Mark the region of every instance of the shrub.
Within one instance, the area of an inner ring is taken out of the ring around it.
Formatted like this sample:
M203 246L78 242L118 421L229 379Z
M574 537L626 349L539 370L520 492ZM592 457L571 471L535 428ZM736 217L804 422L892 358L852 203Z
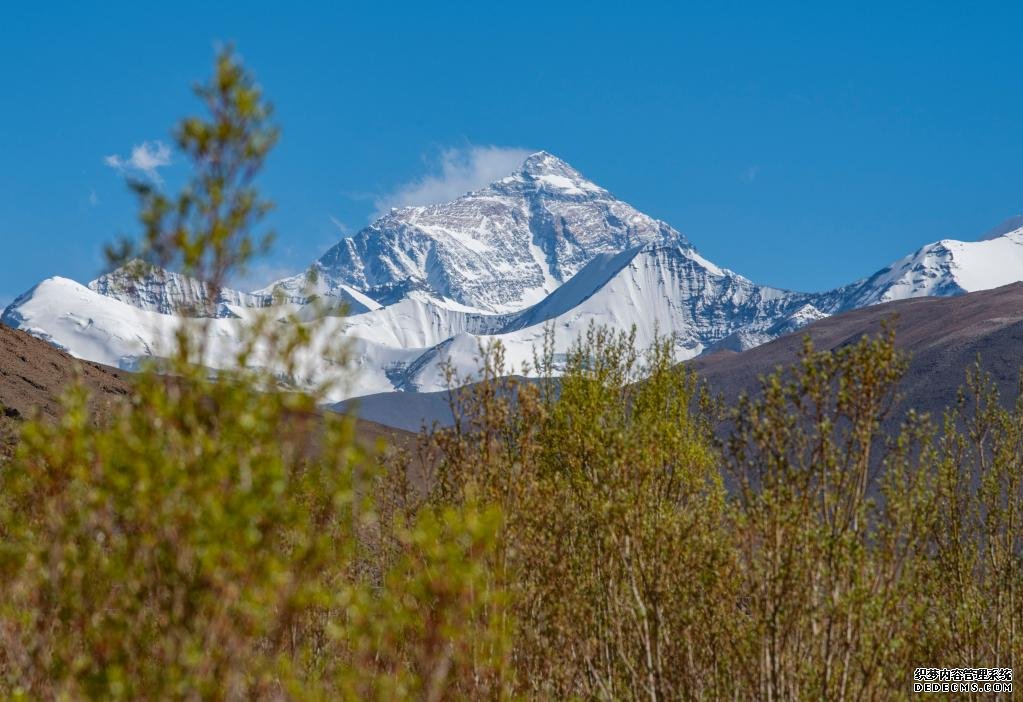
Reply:
M316 323L280 322L266 315L238 327L245 338L231 371L212 373L202 365L210 339L205 309L188 309L166 359L136 376L132 396L98 428L89 420L84 388L69 391L60 423L27 422L15 457L0 468L0 694L6 697L136 699L212 698L432 699L502 689L502 630L486 615L503 611L501 592L486 589L485 571L500 513L484 504L420 510L404 519L382 520L374 504L380 460L355 440L353 419L317 412L333 378L311 389L287 383L302 375L302 359L310 353L343 353L316 341ZM253 230L270 206L259 199L253 181L277 134L258 88L230 51L219 56L213 81L197 90L211 116L184 120L177 143L193 163L195 176L175 200L145 183L136 183L145 233L140 250L123 244L114 253L140 275L152 264L174 264L204 282L207 300L260 249ZM373 550L384 542L397 545L392 551Z
M1010 667L1020 656L1022 544L1018 522L1023 494L1023 402L1008 410L978 368L971 372L960 403L949 411L940 430L931 419L908 411L894 435L887 430L907 358L896 350L893 332L821 353L808 342L796 364L762 379L760 391L725 411L716 441L710 420L715 409L661 342L643 355L629 336L591 328L567 357L562 378L556 380L550 344L538 362L538 382L508 378L500 346L484 349L481 382L452 394L456 425L429 437L437 467L436 486L427 503L459 505L479 500L500 505L505 517L490 570L495 583L508 590L516 628L511 641L511 670L517 691L528 697L794 699L909 698L916 667Z

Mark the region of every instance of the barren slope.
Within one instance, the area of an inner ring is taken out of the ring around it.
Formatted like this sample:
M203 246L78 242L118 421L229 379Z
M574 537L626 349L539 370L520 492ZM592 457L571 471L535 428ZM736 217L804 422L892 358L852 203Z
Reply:
M91 392L93 410L98 418L102 417L112 404L128 396L131 391L130 373L98 364L80 360L27 333L0 324L0 456L6 455L12 448L18 426L25 420L37 415L53 419L59 417L61 396L77 373ZM360 420L357 429L357 436L371 447L379 437L391 444L409 445L414 438L406 432L373 422Z
M903 398L901 406L934 413L955 402L957 390L964 382L967 368L979 359L983 368L992 374L1004 399L1014 399L1020 370L1023 365L1023 282L949 298L928 297L897 301L856 310L818 321L799 331L742 353L720 352L694 359L689 365L717 391L731 399L741 392L755 392L758 388L758 377L795 360L808 333L818 349L835 349L858 340L865 334L878 334L884 320L892 320L895 326L897 346L911 353L910 367L900 387Z

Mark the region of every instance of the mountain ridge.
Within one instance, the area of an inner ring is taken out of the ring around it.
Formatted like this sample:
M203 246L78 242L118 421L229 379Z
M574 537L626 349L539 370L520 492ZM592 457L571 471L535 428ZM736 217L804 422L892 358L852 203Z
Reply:
M182 309L210 318L217 341L208 362L213 368L230 362L239 324L259 310L309 321L322 307L308 303L314 296L330 303L322 334L351 339L355 371L349 397L391 390L430 391L442 382L442 367L450 361L462 374L472 370L480 344L500 339L516 367L528 362L548 327L552 327L559 356L590 322L625 330L636 326L638 344L651 343L658 333L674 335L676 355L683 360L725 348L742 352L833 314L894 300L932 295L949 296L1023 279L1023 227L1007 230L995 238L969 242L946 239L927 245L870 276L830 291L809 294L761 285L705 259L682 233L621 201L548 152L536 152L509 175L447 203L394 209L367 227L341 240L314 263L310 272L285 278L252 293L230 290L214 291L177 273L155 270L138 280L116 270L84 286L62 278L49 278L15 300L0 317L2 323L27 330L80 357L130 369L144 356L160 355L178 321L171 313ZM313 363L312 373L333 372L331 365Z
M929 412L933 421L941 423L943 410L955 405L968 368L979 360L982 369L990 374L1005 404L1015 402L1023 359L1023 283L1018 282L997 288L953 297L926 297L898 300L840 313L811 323L801 329L740 353L722 348L684 362L713 394L732 404L742 393L756 398L761 393L761 378L783 368L785 372L796 362L805 338L809 336L817 350L834 350L884 330L886 324L894 326L896 347L909 354L909 367L899 387L899 401L889 419L890 428L896 431L906 409ZM444 427L453 423L447 390L413 394L396 392L373 394L346 400L334 406L337 411L353 411L370 420L414 432L435 422Z

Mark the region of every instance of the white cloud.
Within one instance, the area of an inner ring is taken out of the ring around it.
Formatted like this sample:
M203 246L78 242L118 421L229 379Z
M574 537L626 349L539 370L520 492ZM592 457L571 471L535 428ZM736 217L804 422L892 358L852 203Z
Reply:
M348 234L351 230L347 225L338 218L332 215L329 215L329 218L332 224L337 228L340 233L344 234Z
M760 165L751 165L744 170L740 175L741 180L750 184L756 180L759 174L760 169Z
M146 141L141 144L134 146L129 157L125 159L117 155L109 155L104 158L105 164L123 173L141 174L154 183L162 183L162 180L157 169L167 166L171 163L171 152L169 146L158 140L153 142Z
M100 200L95 190L91 189L89 193L88 201L90 205L94 207L100 205Z
M491 146L470 146L465 148L451 148L442 150L438 158L431 168L433 172L418 179L401 185L388 194L374 198L375 217L385 214L393 207L435 204L450 201L466 193L480 188L513 172L533 152L522 148Z

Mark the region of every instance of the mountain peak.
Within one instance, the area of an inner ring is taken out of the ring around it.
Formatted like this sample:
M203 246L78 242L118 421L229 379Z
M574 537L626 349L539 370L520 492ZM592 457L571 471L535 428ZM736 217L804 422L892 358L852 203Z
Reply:
M578 172L573 169L568 163L546 151L542 150L532 154L525 159L520 169L522 172L534 175L541 175L547 173L562 174L569 172L578 175Z
M565 161L546 151L539 151L527 157L518 170L508 177L491 184L490 188L501 190L508 188L534 190L558 197L601 196L608 196L607 191L587 179L578 171Z
M539 151L527 157L520 168L519 172L536 178L547 176L558 176L567 178L574 181L585 181L582 174L565 161L546 151Z

